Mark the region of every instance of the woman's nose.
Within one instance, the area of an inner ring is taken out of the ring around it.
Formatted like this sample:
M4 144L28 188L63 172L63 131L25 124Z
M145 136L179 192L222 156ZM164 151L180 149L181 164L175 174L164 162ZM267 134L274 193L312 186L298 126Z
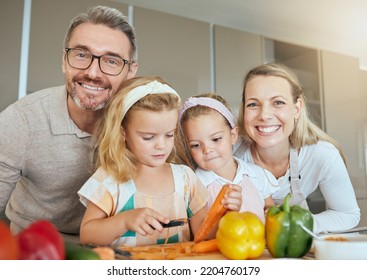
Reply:
M267 105L265 105L261 107L260 118L265 120L266 119L271 119L273 116L273 111L271 107Z

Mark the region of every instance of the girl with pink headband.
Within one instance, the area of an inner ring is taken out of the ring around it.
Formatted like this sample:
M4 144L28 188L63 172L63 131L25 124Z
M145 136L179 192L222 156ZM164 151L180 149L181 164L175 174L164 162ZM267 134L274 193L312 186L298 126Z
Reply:
M210 195L209 201L207 206L210 208L223 185L230 184L234 191L231 193L234 197L240 194L242 198L240 202L233 200L231 204L225 205L229 209L242 212L249 211L257 214L262 221L265 222L265 211L269 206L274 204L271 195L271 186L265 178L262 169L255 165L247 163L233 156L232 146L235 144L238 138L238 128L230 108L225 99L218 95L214 94L204 94L195 97L191 97L185 101L179 112L180 135L184 144L185 153L187 157L184 161L195 170L195 172L209 191Z

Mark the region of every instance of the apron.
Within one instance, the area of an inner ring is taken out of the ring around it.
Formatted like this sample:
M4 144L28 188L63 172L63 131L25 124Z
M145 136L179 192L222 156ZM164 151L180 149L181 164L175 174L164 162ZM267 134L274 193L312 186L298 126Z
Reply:
M301 179L301 175L299 174L298 163L298 151L291 147L290 152L290 170L289 174L290 174L289 178L292 196L291 197L290 204L293 205L298 205L302 207L302 208L309 209L308 205L307 204L306 198L301 191L300 181ZM244 143L242 143L235 152L235 155L241 158L243 158L242 157L246 150ZM279 205L283 203L284 198L280 199L274 199L275 205Z
M180 218L188 218L187 211L189 204L189 197L185 200L185 184L184 175L178 165L170 164L174 180L174 192L161 196L157 196L143 193L136 189L135 184L132 182L134 190L133 201L125 209L118 206L118 201L116 204L113 215L116 215L116 211L121 211L149 207L169 218L170 220ZM167 238L167 243L173 243L190 241L191 239L189 224L184 224L186 225L168 228L164 228L163 232L154 231L152 235L144 236L134 232L130 231L125 232L122 236L119 237L110 245L117 246L123 245L128 246L134 246L164 244ZM117 197L120 197L120 189L118 185L117 190Z
M290 205L297 205L305 209L309 209L307 203L306 198L302 193L300 184L301 176L299 173L298 164L298 151L291 147L290 152L290 158L289 177L291 193ZM280 199L274 199L275 204L278 205L282 204L284 200L284 198Z

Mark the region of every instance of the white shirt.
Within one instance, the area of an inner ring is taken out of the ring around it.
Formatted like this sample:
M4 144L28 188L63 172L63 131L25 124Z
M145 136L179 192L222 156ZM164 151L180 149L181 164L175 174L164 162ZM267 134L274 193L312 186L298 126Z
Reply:
M240 212L249 211L257 214L260 219L265 223L264 208L265 204L264 199L270 196L272 191L271 186L264 176L263 170L258 166L250 163L246 163L238 158L234 158L238 164L237 170L234 180L230 181L218 175L214 172L205 170L199 167L195 171L195 172L206 187L207 187L210 194L208 204L210 208L223 185L228 183L238 185L242 187L242 204ZM268 172L271 177L275 180L272 174Z
M263 198L267 198L274 192L271 185L266 179L264 175L262 168L252 163L245 162L240 159L235 157L235 159L238 164L237 171L234 180L230 181L226 179L221 177L215 173L211 171L204 170L199 167L194 171L199 177L202 183L207 187L212 181L218 180L224 184L228 183L235 184L239 184L243 179L244 174L249 177L254 186L258 189L261 194ZM265 170L272 182L276 182L275 178L270 172Z
M330 142L320 141L316 144L312 145L307 145L301 148L298 158L298 167L301 177L300 184L303 195L307 197L319 187L323 195L326 202L326 211L314 215L314 232L318 233L322 232L344 230L349 229L358 225L360 218L360 209L357 202L354 190L345 165L337 149ZM289 169L283 177L278 178L278 182L282 182L279 187L273 187L273 196L274 200L283 198L291 191L290 186L290 182L285 178L289 178ZM254 163L252 158L251 151L246 144L241 144L236 146L235 155L247 162Z

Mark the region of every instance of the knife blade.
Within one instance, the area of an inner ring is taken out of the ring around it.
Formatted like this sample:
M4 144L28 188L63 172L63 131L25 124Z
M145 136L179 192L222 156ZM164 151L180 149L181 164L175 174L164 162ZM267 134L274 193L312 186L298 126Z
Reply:
M187 218L182 218L180 219L176 219L172 220L168 223L167 224L161 223L162 227L165 228L180 226L182 226L188 223L189 219Z
M109 247L114 251L115 255L115 259L122 259L126 260L131 258L131 252L120 249L115 247L109 246L107 247ZM93 244L80 244L84 247L90 248L91 249L99 247L104 247L102 246L101 246Z

